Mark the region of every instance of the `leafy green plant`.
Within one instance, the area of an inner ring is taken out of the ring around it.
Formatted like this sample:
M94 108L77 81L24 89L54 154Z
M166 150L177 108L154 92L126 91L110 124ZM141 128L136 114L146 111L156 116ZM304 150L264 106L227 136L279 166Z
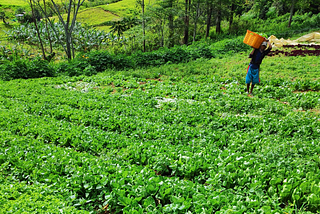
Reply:
M30 61L21 59L19 59L11 61L5 61L5 63L1 65L1 76L0 74L1 79L6 80L17 79L21 78L23 79L34 78L47 77L51 77L55 75L55 73L53 67L47 62L38 58Z
M221 54L216 58L200 58L202 52L227 49L231 40L227 39L221 43L204 46L197 44L193 47L182 47L130 56L122 55L116 56L107 52L99 51L82 54L72 61L59 64L56 68L61 75L53 78L21 79L0 82L0 213L11 209L18 213L23 210L45 212L56 206L64 212L119 213L188 213L258 213L310 213L319 211L320 165L318 141L320 137L319 126L319 91L315 90L319 84L318 67L314 65L316 56L296 57L294 61L285 57L266 57L261 67L262 83L254 88L255 97L248 97L245 93L245 73L248 65L247 52ZM28 61L11 61L17 64L14 69L20 67L27 71L30 66ZM180 63L172 63L192 56L200 57ZM149 64L144 69L137 65L144 60ZM40 62L33 67L40 71L43 66ZM134 69L121 70L129 67Z

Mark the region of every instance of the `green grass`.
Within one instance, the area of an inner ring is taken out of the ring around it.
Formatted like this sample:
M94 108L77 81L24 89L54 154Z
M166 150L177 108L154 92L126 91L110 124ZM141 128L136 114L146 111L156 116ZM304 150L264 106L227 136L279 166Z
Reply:
M100 7L107 11L109 11L114 14L116 14L121 17L123 17L133 15L133 11L136 10L136 0L123 0L121 1L107 5L102 5L98 7ZM149 2L146 2L146 4L149 4Z
M98 7L91 8L84 10L80 11L77 17L77 21L87 24L91 26L101 25L101 24L106 22L115 20L120 19L120 17L116 15L111 13L112 12L107 11L102 8L98 6ZM103 29L100 27L98 27L98 29ZM92 15L93 13L94 15L94 16Z
M244 79L250 59L248 58L249 52L237 54L226 57L207 59L199 59L195 61L173 65L165 65L158 68L143 69L135 70L137 76L139 72L142 75L149 75L150 78L155 73L159 73L169 77L171 75L183 77L190 75L217 75L226 78L234 78L240 81L244 81ZM317 56L294 57L273 56L275 57L266 57L261 65L261 70L260 77L262 81L269 81L275 78L281 78L286 81L305 80L316 81L320 81L319 71L320 63L317 59Z
M27 1L23 0L0 0L0 4L4 6L16 6L23 7L28 6L28 5Z

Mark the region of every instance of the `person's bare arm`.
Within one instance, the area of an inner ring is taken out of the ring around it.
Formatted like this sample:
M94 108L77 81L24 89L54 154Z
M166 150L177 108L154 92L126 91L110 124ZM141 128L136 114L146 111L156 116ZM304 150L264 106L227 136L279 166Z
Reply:
M268 42L268 48L271 49L272 49L272 46L269 40L267 40Z
M252 51L249 55L249 58L252 58L255 50L255 49L254 47Z

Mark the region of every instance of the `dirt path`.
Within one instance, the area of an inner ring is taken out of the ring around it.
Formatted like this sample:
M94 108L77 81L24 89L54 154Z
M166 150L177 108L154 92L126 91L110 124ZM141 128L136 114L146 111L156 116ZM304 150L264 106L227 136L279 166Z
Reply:
M97 7L99 8L106 12L118 17L120 17L120 16L114 13L112 13L112 12L101 7Z

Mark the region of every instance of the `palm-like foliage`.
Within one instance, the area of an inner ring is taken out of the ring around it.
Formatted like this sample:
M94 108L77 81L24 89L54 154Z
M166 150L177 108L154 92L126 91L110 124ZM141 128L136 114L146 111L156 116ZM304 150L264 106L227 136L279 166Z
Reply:
M112 33L116 33L118 36L118 40L120 37L121 36L122 36L124 32L127 28L127 27L122 20L118 20L120 21L115 21L112 23L111 30Z

